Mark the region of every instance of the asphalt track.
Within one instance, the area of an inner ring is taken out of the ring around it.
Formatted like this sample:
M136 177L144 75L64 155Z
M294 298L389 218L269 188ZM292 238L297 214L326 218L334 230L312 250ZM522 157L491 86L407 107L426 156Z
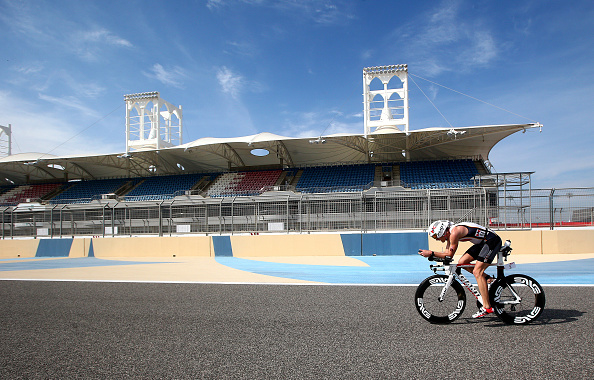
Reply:
M537 379L594 379L594 341L593 287L546 287L547 305L539 321L527 326L505 326L495 316L472 321L473 307L468 307L460 319L448 326L431 325L420 318L413 305L414 286L325 286L303 285L190 284L30 281L1 281L0 286L0 377L4 379L37 378L64 378L105 379L109 378L218 379L351 379L421 378L468 379L502 378Z
M112 259L82 258L0 259L0 372L1 379L58 378L105 379L109 378L218 379L349 379L424 378L465 379L506 378L537 379L594 378L594 258L590 255L561 256L561 260L516 256L522 264L506 273L527 273L545 285L547 304L539 320L528 326L507 326L494 317L475 320L469 318L476 308L470 302L461 318L449 326L430 325L417 314L412 298L417 284L430 274L427 261L416 255L392 257L220 258L158 258Z

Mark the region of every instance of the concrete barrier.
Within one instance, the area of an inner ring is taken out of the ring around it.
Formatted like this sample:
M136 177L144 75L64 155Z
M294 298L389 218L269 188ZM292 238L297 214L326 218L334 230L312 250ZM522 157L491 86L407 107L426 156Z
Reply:
M192 236L188 237L141 237L119 238L104 238L92 239L92 243L93 255L98 258L105 257L179 257L187 256L202 257L210 257L214 256L211 237L203 236Z
M0 240L0 258L30 258L35 257L39 244L39 240L35 239L21 240L10 240Z
M507 240L511 240L513 250L512 254L589 254L594 253L594 229L581 229L579 230L539 230L517 231L497 231L503 241ZM430 238L429 247L433 250L445 250L445 245ZM464 252L470 245L470 243L461 243L458 251Z
M257 235L235 236L230 237L234 257L299 256L345 256L340 234L300 234L298 235Z
M569 253L594 253L594 230L576 230L554 231L546 230L542 232L542 254Z
M427 248L437 251L443 251L446 245L428 238L425 232L407 232L352 234L329 233L319 234L306 234L211 236L164 237L88 238L44 239L28 239L0 240L0 258L55 257L185 257L208 257L223 256L246 257L311 256L354 256L415 254L419 248ZM503 240L510 239L515 254L561 254L594 253L594 229L568 230L498 231ZM461 243L458 252L464 252L471 243Z

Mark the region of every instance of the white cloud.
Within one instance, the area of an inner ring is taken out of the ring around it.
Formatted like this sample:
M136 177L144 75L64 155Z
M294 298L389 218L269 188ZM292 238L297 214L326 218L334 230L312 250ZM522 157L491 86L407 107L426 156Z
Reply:
M42 63L36 62L31 62L29 63L15 68L15 69L19 74L26 75L36 74L40 72L44 69L44 65Z
M7 28L18 34L25 36L27 40L42 41L46 41L50 36L42 30L43 23L35 18L31 9L31 5L23 2L9 2L3 2L3 10L0 14L0 19Z
M145 76L155 79L166 85L178 88L183 88L183 82L187 76L186 71L182 68L178 66L175 66L168 68L163 67L160 63L154 64L149 73L143 72Z
M472 45L467 49L466 54L469 60L475 64L480 65L487 64L496 58L498 52L493 38L490 34L485 31L477 31L471 39Z
M87 108L81 103L66 98L62 99L44 96L40 96L43 100L51 102L59 107L47 107L47 111L37 103L19 98L8 92L0 91L0 113L12 126L13 145L12 150L13 154L30 152L49 153L56 155L70 154L118 152L123 150L125 140L114 142L113 135L102 133L97 134L99 126L96 121L92 124L80 124L88 122L80 120L87 120L98 119L92 114L96 111ZM86 113L85 118L64 116L63 107L74 108ZM97 128L89 128L89 126L97 126Z
M77 98L72 96L64 97L55 97L43 94L39 94L40 99L51 103L63 108L72 109L76 110L87 116L94 118L98 118L100 115L93 109L88 107Z
M29 4L25 2L10 2L3 2L4 11L0 13L0 20L14 33L21 36L28 45L40 47L62 54L66 52L73 54L86 61L95 61L101 59L107 48L129 48L133 47L132 43L107 29L99 26L89 29L87 19L73 21L70 16L50 3L46 4Z
M92 30L81 30L71 34L70 44L73 48L76 54L83 59L89 61L95 61L100 60L105 52L105 49L111 47L121 48L122 47L129 48L133 46L130 42L122 38L103 28L100 28Z
M374 50L372 49L365 49L361 54L361 58L364 62L365 61L369 59L373 56L374 52Z
M256 48L253 43L245 42L230 41L226 43L230 48L229 50L225 50L225 52L233 54L247 57L251 57L255 56L256 52Z
M353 3L337 0L301 0L297 1L293 0L208 0L206 5L212 12L227 7L231 7L239 3L245 4L251 6L258 6L271 8L286 14L295 15L302 19L310 20L318 24L327 25L333 25L348 22L356 17L352 11Z
M405 56L410 65L415 67L416 71L424 75L435 76L443 72L455 70L465 70L487 65L497 59L499 52L495 38L489 28L485 27L480 19L474 19L469 23L460 16L460 2L444 0L433 12L422 14L408 23L394 30L389 38L403 47L401 54ZM400 43L406 40L406 44Z
M231 95L233 99L238 99L241 92L243 88L245 80L242 76L237 74L233 72L229 69L224 66L217 70L216 76L219 83L221 87L223 92Z
M358 114L349 116L358 119L351 123L345 122L337 119L338 116L343 116L341 112L337 111L331 111L329 112L307 112L290 114L282 125L280 135L303 138L322 136L326 136L338 133L363 133L363 126L361 122L362 115Z
M132 44L128 41L113 34L109 31L105 29L100 28L95 30L82 32L80 35L81 40L94 43L101 43L109 45L125 47L132 47Z
M206 5L207 7L208 8L212 10L218 9L224 6L225 5L225 1L223 0L208 0Z

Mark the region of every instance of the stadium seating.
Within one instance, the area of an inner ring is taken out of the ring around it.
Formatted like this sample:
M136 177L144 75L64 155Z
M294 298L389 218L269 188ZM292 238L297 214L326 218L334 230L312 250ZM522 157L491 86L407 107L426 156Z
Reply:
M72 185L64 191L50 200L50 203L57 204L82 203L89 203L95 198L105 194L113 193L121 187L127 182L131 181L131 179L122 178L124 179L115 179L97 180L85 181L71 182L67 185Z
M16 185L7 185L5 186L0 186L0 195L3 194L8 191L18 186Z
M43 184L25 185L14 187L0 195L0 205L14 205L25 202L29 200L37 200L62 185L55 183L52 184Z
M313 167L305 168L296 186L296 190L302 192L339 192L362 191L370 187L370 183L374 181L375 165L346 165L344 166L320 167Z
M140 201L159 200L170 199L182 192L189 190L205 176L205 174L188 174L186 175L180 175L162 176L143 178L139 180L143 181L135 188L125 195L125 199L128 201ZM217 175L210 175L214 177Z
M282 173L282 170L269 170L267 171L261 171L239 172L225 173L218 177L214 184L207 191L208 196L213 197L248 196L252 196L261 194L276 183Z
M406 162L400 164L400 179L402 186L417 189L463 188L473 186L472 178L480 173L472 160L444 160L442 161L430 161Z
M170 199L200 184L206 185L211 179L215 179L205 195L213 197L250 196L262 194L278 183L284 170L269 170L220 173L174 175L129 179L116 179L70 182L65 186L66 190L52 199L50 203L87 203L103 194L114 193L118 190L123 191L127 188L133 189L123 196L126 201L146 201ZM331 166L284 169L285 177L296 179L295 191L304 193L357 192L367 190L373 185L376 174L376 165L372 164ZM395 172L399 173L401 186L416 189L460 188L473 186L472 178L480 173L472 160L444 160L436 161L406 162L394 164ZM6 186L0 189L0 204L14 203L15 199L38 198L61 185L53 184L54 188L47 188L37 185L14 187ZM380 174L386 169L382 166Z

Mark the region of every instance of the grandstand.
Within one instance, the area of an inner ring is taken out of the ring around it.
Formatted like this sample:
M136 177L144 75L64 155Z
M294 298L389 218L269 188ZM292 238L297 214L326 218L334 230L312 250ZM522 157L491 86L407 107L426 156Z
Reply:
M479 171L473 160L444 160L442 161L430 161L408 162L400 165L400 182L406 186L414 189L423 188L452 188L469 187L473 185L473 178L479 175Z
M204 179L205 175L201 174L191 174L187 175L182 175L162 176L143 178L137 180L137 185L128 192L123 195L127 201L137 201L160 200L170 199L174 198L176 194L185 194L185 192L191 190Z
M368 189L373 185L375 172L375 165L351 165L332 167L316 167L304 169L295 187L297 191L306 192L313 192L317 190L317 192L344 192L363 191Z
M11 185L0 188L0 206L15 206L21 203L34 201L52 204L83 204L104 199L120 199L128 202L166 200L182 195L201 195L205 197L224 197L255 196L274 190L289 190L299 193L342 193L366 191L384 182L386 164L355 164L269 170L259 170L221 173L182 174L176 175L133 178L102 179L83 181L78 180L61 183ZM400 173L398 178L389 177L390 183L412 189L439 189L473 187L473 178L480 176L477 166L482 163L466 159L458 160L424 161L400 163L393 163L388 168Z
M126 152L100 155L60 156L31 153L0 157L0 203L2 207L2 236L73 235L111 235L248 232L425 228L429 219L440 217L469 217L484 224L501 217L500 206L508 210L507 198L498 196L499 188L522 193L529 185L531 173L520 173L520 180L510 184L505 175L493 182L488 158L490 150L503 138L520 131L542 127L537 123L410 130L408 123L407 65L364 68L364 129L362 134L336 134L305 138L286 137L264 132L248 136L228 138L203 138L184 144L178 131L178 146L173 140L162 141L160 136L170 136L169 122L156 123L160 115L182 119L181 108L162 100L158 92L127 95L127 135L137 140L126 141ZM129 114L140 108L139 104L148 109L154 104L152 120Z

